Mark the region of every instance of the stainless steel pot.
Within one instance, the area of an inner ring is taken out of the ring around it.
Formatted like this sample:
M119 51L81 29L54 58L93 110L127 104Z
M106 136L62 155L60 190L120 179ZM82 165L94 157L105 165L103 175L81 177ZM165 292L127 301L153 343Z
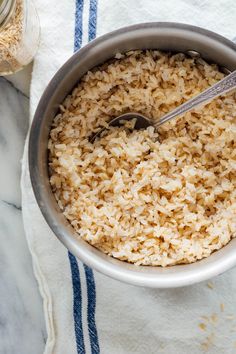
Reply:
M29 143L29 165L32 184L38 204L47 222L57 237L73 254L89 266L113 278L135 285L160 288L177 287L191 284L205 280L221 273L232 267L236 264L236 239L232 240L229 244L209 257L193 264L173 266L165 268L155 267L136 266L112 258L104 254L76 236L75 232L59 209L51 190L49 183L47 157L47 143L52 120L57 113L58 107L84 74L90 69L113 57L118 52L123 52L134 49L157 49L178 52L196 51L207 61L216 63L225 68L232 70L236 70L236 45L230 41L214 33L200 28L182 24L170 23L147 23L124 28L107 34L91 42L72 56L56 74L47 87L39 103L32 125Z

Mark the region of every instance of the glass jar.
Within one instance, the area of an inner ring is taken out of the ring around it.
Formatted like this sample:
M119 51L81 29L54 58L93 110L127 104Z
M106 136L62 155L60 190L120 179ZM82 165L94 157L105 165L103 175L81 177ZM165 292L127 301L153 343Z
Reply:
M11 74L22 69L25 66L31 62L37 50L39 42L40 30L39 21L36 9L32 0L0 0L0 75L4 75Z

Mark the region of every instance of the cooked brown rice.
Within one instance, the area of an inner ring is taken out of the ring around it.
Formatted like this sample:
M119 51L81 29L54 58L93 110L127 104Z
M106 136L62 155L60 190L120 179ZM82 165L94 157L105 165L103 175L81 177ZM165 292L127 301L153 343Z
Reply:
M53 123L49 145L49 161L51 172L50 182L57 201L64 214L81 237L102 251L116 258L140 265L158 265L163 266L193 262L209 255L228 243L236 235L236 142L236 116L235 103L236 95L232 93L213 101L206 106L166 124L159 129L158 134L150 127L143 131L130 131L124 128L113 128L93 144L89 142L89 136L112 118L126 112L140 112L155 120L224 77L216 65L210 65L201 60L194 60L182 54L174 55L157 51L134 51L123 55L119 54L116 59L86 74L78 85L66 99Z

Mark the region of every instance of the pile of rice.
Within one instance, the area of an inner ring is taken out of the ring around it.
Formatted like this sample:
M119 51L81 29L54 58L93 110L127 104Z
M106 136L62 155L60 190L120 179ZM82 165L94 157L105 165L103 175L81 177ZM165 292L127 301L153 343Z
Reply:
M236 126L235 93L216 99L202 109L198 109L162 126L156 133L152 127L142 131L131 131L127 128L112 128L92 144L89 140L90 136L114 117L126 112L140 112L153 119L157 119L174 108L224 77L216 65L209 65L201 59L195 60L181 54L174 55L157 51L132 51L124 55L118 54L115 59L86 74L72 93L67 97L53 123L48 146L49 150L50 182L57 201L64 214L81 237L94 246L113 257L139 265L156 265L163 266L193 262L209 255L228 243L236 234Z

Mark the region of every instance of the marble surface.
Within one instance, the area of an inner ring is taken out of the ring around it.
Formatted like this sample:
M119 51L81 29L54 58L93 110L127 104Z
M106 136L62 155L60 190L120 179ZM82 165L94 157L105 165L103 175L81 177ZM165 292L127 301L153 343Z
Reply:
M0 277L0 354L43 354L46 338L46 332L44 323L42 302L36 281L34 277L31 258L26 241L23 228L21 209L21 202L20 181L21 167L20 162L23 152L24 140L26 136L28 127L28 114L29 104L28 95L30 76L30 70L28 67L27 74L22 73L9 82L4 78L0 77L0 182ZM23 93L14 87L14 85L22 89Z

